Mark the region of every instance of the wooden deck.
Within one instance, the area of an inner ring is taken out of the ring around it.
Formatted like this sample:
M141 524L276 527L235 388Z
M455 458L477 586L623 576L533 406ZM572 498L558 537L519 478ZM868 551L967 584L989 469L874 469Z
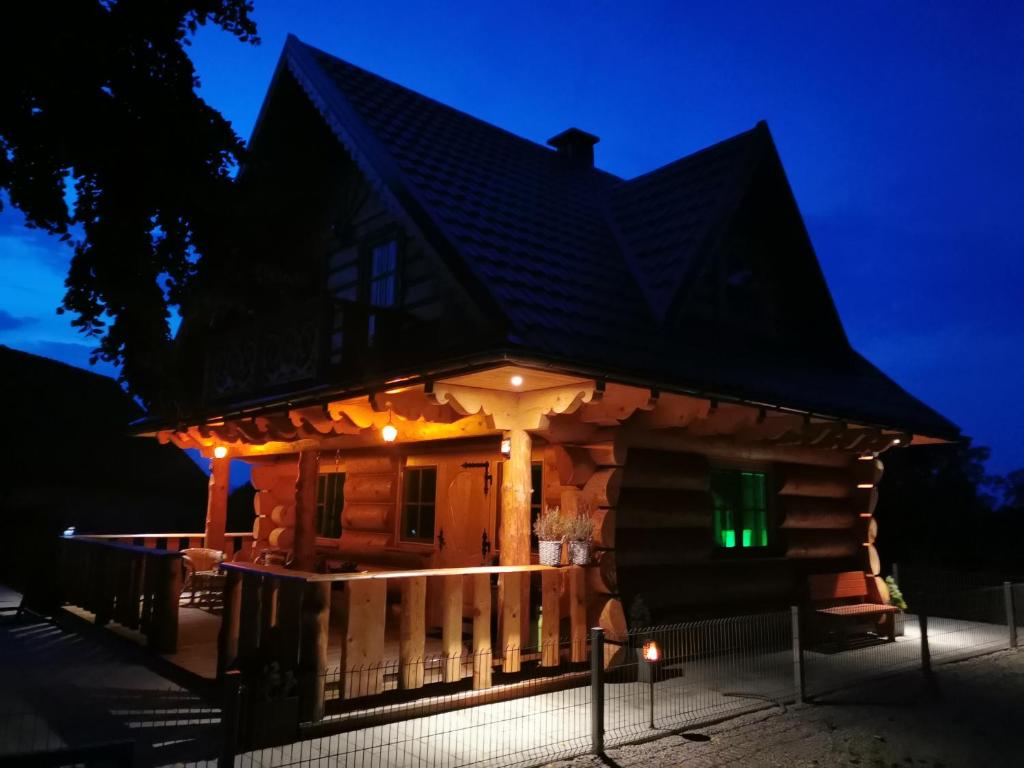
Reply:
M218 634L220 629L221 618L218 606L213 609L195 607L189 604L187 599L183 599L179 611L178 647L176 653L160 654L161 658L194 675L211 681L216 679ZM337 669L340 665L342 631L340 623L336 617L332 617L328 643L328 669ZM384 660L398 662L399 656L399 630L398 619L396 615L386 622ZM106 626L108 630L119 636L145 647L147 643L146 637L140 632L112 622ZM442 651L441 638L428 636L426 640L426 656L440 658ZM63 608L70 614L91 624L95 618L94 614L80 607L68 605Z

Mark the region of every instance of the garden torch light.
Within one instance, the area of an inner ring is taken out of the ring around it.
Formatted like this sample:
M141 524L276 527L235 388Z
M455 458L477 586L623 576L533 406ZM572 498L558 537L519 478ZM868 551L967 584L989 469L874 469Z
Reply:
M649 690L648 703L649 727L654 730L654 693L655 671L661 660L661 650L656 641L652 639L644 642L641 649L640 676L642 681L645 677Z

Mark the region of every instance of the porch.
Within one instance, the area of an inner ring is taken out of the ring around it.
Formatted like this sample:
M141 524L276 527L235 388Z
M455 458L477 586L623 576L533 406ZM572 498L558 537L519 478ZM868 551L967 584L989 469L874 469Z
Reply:
M76 536L64 538L61 566L64 610L154 650L162 659L201 679L218 680L229 670L240 669L252 679L282 678L287 695L299 697L303 722L320 721L327 703L363 699L392 691L425 690L423 695L438 695L438 686L468 684L475 690L490 688L496 670L507 683L537 670L567 669L587 659L584 569L579 567L499 566L326 574L244 562L223 562L215 594L198 596L182 588L181 543L199 543L199 535L148 534L135 536ZM435 627L428 623L428 594L441 605L441 624ZM230 547L244 555L248 540L245 534L226 534ZM339 670L329 683L328 669ZM521 599L502 599L506 593Z

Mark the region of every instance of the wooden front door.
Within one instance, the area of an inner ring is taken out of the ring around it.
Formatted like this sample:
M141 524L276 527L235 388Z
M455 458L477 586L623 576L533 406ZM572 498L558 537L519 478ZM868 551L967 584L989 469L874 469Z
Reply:
M451 458L446 467L446 487L439 489L439 507L436 527L439 538L435 561L436 567L454 567L477 566L484 564L482 553L482 535L486 529L489 539L494 535L490 525L493 519L495 494L498 492L493 482L485 494L484 468L480 467L461 467L465 461L486 461L486 458L472 457ZM490 461L489 469L493 473L494 462Z

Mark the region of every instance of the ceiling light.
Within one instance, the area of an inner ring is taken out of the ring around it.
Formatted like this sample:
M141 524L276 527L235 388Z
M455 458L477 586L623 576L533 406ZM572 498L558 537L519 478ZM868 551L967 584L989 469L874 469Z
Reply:
M516 374L510 377L510 382L514 387L518 387L522 385L524 381L523 376Z
M228 449L223 445L219 445L214 448L213 453L214 457L218 459L222 459L226 457L228 453Z

